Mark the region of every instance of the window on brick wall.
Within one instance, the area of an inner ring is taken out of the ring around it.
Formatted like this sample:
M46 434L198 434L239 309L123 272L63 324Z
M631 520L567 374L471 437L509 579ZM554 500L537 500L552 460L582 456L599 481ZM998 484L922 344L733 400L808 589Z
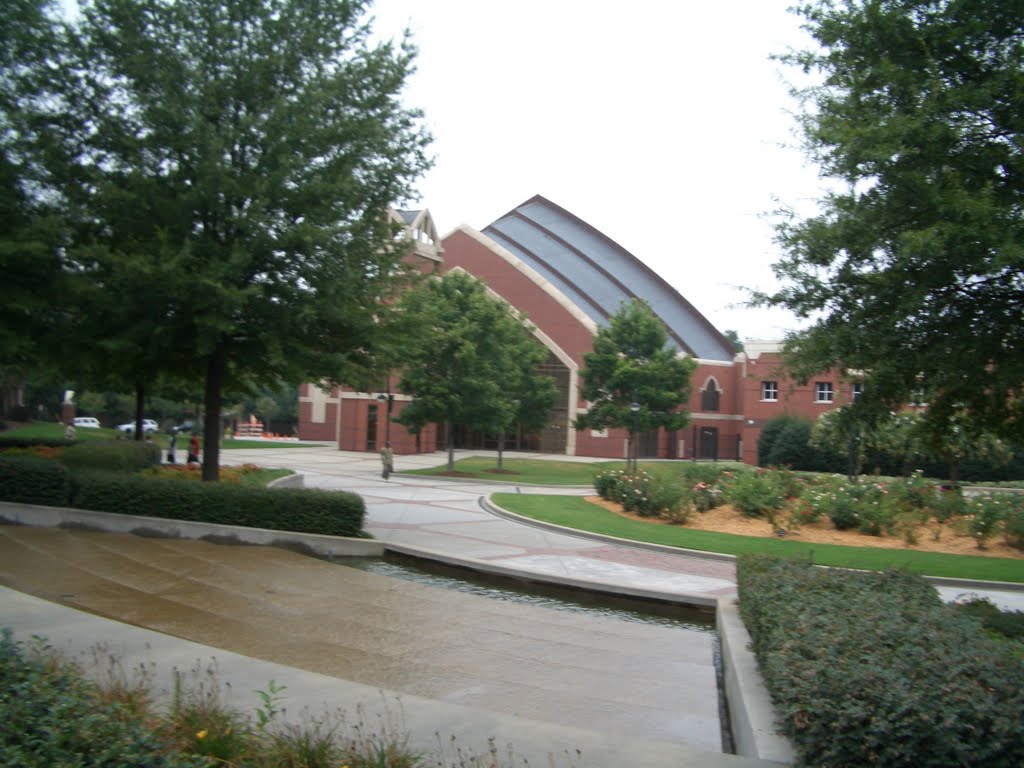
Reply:
M717 386L714 378L709 378L702 393L702 410L708 412L715 412L719 411L720 405L720 392Z
M761 399L765 401L778 401L778 385L776 381L762 381L761 386Z
M833 402L833 384L830 382L816 382L816 398L815 402L822 403L829 403Z

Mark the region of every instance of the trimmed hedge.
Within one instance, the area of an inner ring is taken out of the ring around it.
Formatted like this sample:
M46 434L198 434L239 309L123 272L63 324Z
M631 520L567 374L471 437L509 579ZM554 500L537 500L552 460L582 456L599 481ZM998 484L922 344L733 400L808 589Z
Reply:
M72 498L73 486L71 474L65 466L53 460L30 456L0 456L0 498L6 501L53 506L67 506Z
M0 435L0 450L10 448L28 448L38 446L42 446L54 448L67 447L75 444L75 441L60 439L50 439L34 437L23 437Z
M306 489L271 489L231 484L186 482L173 478L154 478L131 474L93 471L75 474L76 489L71 506L81 509L135 515L339 536L357 536L361 533L365 517L365 502L357 494Z
M272 489L234 484L186 482L176 478L147 477L137 473L90 470L70 470L58 461L36 457L0 455L0 500L49 506L71 507L96 511L339 536L361 536L365 517L365 502L357 494L306 489ZM120 454L130 462L149 453L142 444Z
M864 573L819 569L808 564L745 556L737 562L741 614L753 640L753 648L785 733L796 745L799 766L906 766L915 768L982 765L992 767L1024 766L1024 667L1008 645L991 640L976 621L943 604L934 589L922 578L901 572Z
M67 448L61 455L59 460L70 468L77 469L93 469L126 472L135 472L161 463L162 455L160 447L154 443L138 441L91 440L74 444Z

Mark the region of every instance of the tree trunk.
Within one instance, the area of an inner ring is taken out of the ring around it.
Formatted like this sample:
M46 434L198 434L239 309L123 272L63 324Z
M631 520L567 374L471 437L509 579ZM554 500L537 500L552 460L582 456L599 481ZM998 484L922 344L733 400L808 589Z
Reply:
M503 470L503 454L505 439L505 435L503 431L498 437L498 457L497 468L499 472Z
M222 390L227 364L227 357L225 349L217 348L208 360L204 399L204 430L202 476L202 481L215 482L219 481L220 421L222 402Z
M135 424L133 439L137 441L142 441L144 437L143 427L142 423L144 416L145 386L141 383L136 383Z
M446 436L448 457L447 472L454 472L454 443L452 426L452 422L446 422Z

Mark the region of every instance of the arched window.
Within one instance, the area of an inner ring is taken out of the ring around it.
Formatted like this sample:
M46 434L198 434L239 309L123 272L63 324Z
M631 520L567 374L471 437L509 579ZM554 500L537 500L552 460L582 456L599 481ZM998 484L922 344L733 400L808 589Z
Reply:
M702 410L706 412L715 412L719 411L720 392L716 381L713 377L709 377L702 391Z

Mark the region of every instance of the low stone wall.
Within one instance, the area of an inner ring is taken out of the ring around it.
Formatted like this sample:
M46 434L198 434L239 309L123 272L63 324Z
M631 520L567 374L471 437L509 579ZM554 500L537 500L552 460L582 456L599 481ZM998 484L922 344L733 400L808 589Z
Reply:
M795 761L795 752L789 739L777 731L775 711L759 671L755 657L749 649L751 638L741 619L734 599L719 601L716 613L716 621L722 656L724 694L728 703L731 730L736 754L789 765Z

